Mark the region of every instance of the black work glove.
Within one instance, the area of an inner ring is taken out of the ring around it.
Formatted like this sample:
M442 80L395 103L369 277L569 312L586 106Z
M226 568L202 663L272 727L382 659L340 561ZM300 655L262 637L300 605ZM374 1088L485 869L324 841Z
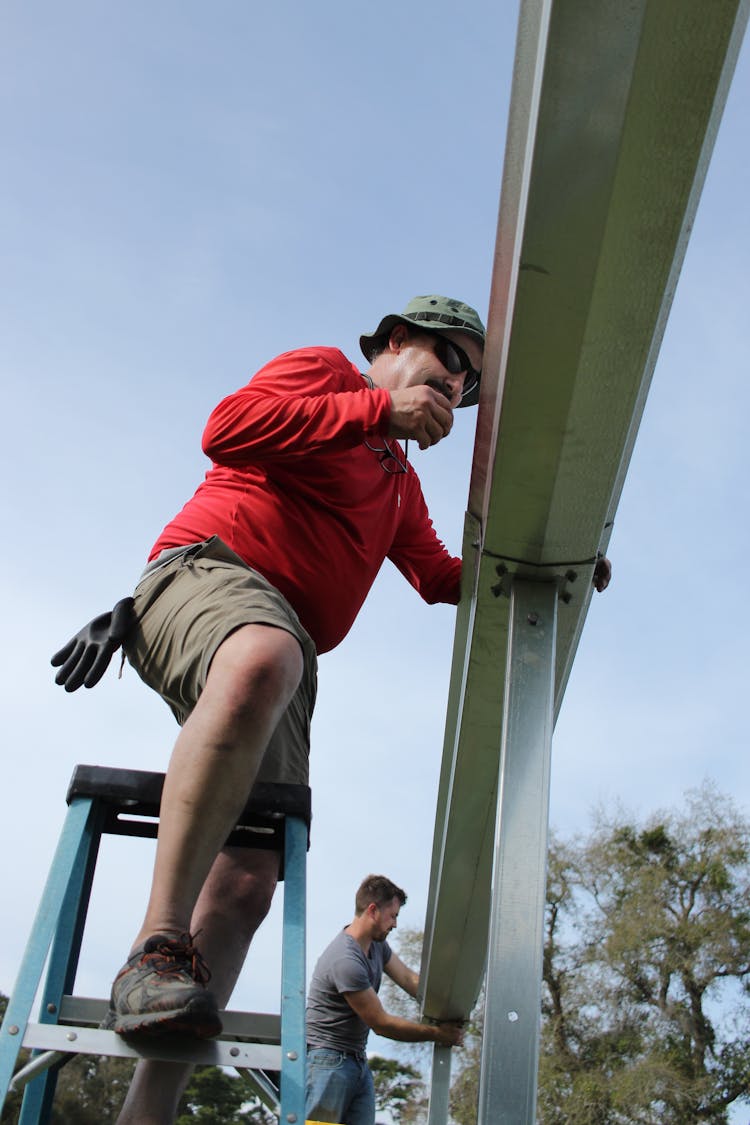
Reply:
M54 683L63 686L68 693L76 690L82 685L89 689L99 682L107 668L115 651L120 647L135 619L133 597L127 597L117 602L111 611L97 616L85 626L62 648L51 657L51 664L55 667L61 666Z

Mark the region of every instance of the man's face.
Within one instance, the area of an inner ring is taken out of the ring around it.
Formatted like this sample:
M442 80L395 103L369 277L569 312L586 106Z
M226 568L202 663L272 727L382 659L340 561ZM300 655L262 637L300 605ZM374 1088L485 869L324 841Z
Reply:
M481 345L470 335L459 330L436 333L408 330L404 325L398 325L391 335L391 348L397 351L399 360L399 384L401 388L426 384L445 396L452 409L458 406L467 377L467 362L476 371L481 370L483 353Z
M397 919L401 906L399 898L395 897L389 902L379 907L373 904L373 938L377 941L384 941L390 932L397 927Z

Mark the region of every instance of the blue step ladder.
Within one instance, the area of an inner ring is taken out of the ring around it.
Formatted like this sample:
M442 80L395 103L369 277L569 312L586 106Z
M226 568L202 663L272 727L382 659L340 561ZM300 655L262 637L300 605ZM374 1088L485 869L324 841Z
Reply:
M164 1036L151 1040L127 1040L98 1026L108 1007L108 1001L73 996L75 977L102 833L126 836L156 837L164 774L79 764L75 770L67 794L68 811L35 920L0 1030L0 1113L9 1090L25 1089L18 1125L48 1125L59 1067L74 1054L145 1058L236 1068L256 1095L288 1124L304 1123L305 1047L305 957L306 863L311 815L310 790L307 786L257 783L227 845L270 848L280 851L284 888L280 1014L222 1012L223 1034L214 1040L197 1040L184 1036ZM32 1050L31 1060L14 1074L22 1047ZM38 1022L30 1020L36 994L40 995ZM38 993L46 965L44 988ZM278 1087L273 1075L281 1075Z

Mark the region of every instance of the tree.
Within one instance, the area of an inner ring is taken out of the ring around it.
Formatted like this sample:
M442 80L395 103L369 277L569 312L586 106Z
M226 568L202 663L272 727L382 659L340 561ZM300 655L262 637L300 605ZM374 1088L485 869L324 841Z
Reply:
M240 1077L214 1066L204 1066L196 1068L180 1103L176 1125L269 1125L277 1120L249 1091Z
M549 849L543 961L542 1027L538 1087L538 1125L726 1125L730 1105L750 1101L750 824L712 785L687 794L684 812L657 813L640 824L621 812L597 815L591 836L565 841L553 837ZM481 1005L467 1032L465 1048L456 1052L455 1076L451 1092L451 1112L458 1125L474 1125L476 1118L482 1016Z
M640 827L621 814L608 818L600 814L590 839L564 845L555 840L550 851L545 940L542 1051L539 1080L540 1121L545 1125L646 1123L664 1125L724 1125L730 1104L747 1096L750 1073L750 1010L747 987L750 976L750 824L709 784L688 795L685 813L657 814Z
M51 1125L114 1125L127 1092L135 1065L133 1060L112 1057L76 1055L59 1070L51 1116Z
M377 1109L390 1113L393 1121L407 1123L415 1121L424 1107L425 1101L424 1085L419 1072L414 1066L402 1063L395 1059L378 1056L369 1056L368 1063L373 1076Z

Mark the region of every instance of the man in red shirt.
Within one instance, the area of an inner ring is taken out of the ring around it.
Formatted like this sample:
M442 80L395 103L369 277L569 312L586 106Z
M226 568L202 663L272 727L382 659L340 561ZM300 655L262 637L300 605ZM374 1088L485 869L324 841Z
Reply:
M364 375L334 348L301 349L275 358L212 412L202 442L213 465L192 498L159 535L134 596L134 620L124 627L126 598L111 614L95 620L52 659L65 690L96 684L124 633L125 654L140 676L166 700L181 726L165 779L152 887L144 921L113 987L106 1027L128 1035L180 1030L203 1038L220 1033L219 1008L228 1002L253 935L268 911L278 878L278 856L273 851L222 848L256 781L307 783L310 727L316 688L316 655L337 646L349 630L384 560L388 557L427 602L459 602L461 559L451 556L434 532L415 471L399 438L428 449L450 433L455 408L477 403L485 330L474 308L446 297L415 297L401 313L388 315L359 342L371 368ZM189 1074L188 1066L140 1061L118 1125L170 1125ZM598 590L609 582L609 563L603 559L594 579ZM191 935L200 933L200 953Z
M477 403L485 330L474 308L439 295L413 299L401 314L389 314L359 343L371 367L364 375L334 348L301 349L275 358L212 412L202 444L213 465L195 494L160 534L134 596L134 623L128 628L123 649L142 679L162 695L182 726L165 779L152 887L144 921L113 987L106 1027L128 1035L180 1030L205 1038L220 1033L219 1007L227 1004L254 933L268 911L278 876L278 856L272 851L222 848L256 780L307 783L310 721L316 691L316 654L334 648L348 632L384 560L389 557L427 602L459 602L461 560L451 556L434 532L415 471L399 438L427 449L450 434L455 408ZM141 1060L119 1121L121 1125L169 1125L190 1068ZM85 674L73 641L52 660L63 666L55 679L69 690L95 683L107 661ZM190 936L200 932L200 954Z

